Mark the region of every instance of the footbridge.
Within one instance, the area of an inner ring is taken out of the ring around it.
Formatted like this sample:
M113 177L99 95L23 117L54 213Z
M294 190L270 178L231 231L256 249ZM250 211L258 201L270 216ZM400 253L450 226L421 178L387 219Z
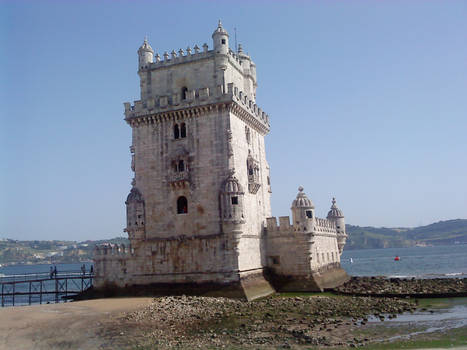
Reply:
M9 306L28 305L37 303L41 304L46 303L57 303L64 300L69 299L73 296L84 291L92 286L93 282L94 274L88 271L62 271L54 273L32 273L17 275L9 275L0 277L1 293L1 307Z

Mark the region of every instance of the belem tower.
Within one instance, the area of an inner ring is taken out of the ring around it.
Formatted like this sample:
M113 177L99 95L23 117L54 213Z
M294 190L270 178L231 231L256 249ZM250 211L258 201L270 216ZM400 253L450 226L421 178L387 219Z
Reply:
M340 258L346 239L344 216L334 200L326 219L316 218L314 206L301 187L292 204L292 223L288 216L279 217L279 223L271 214L270 200L271 192L270 168L266 159L265 137L270 129L270 118L256 103L256 65L240 46L235 52L229 48L229 35L220 22L212 35L213 48L204 45L156 55L146 39L138 51L138 74L140 78L141 98L133 104L125 103L125 120L132 129L131 167L135 175L126 201L127 225L124 231L128 234L131 246L104 244L95 248L95 288L145 288L158 293L189 293L243 297L249 300L279 291L319 291L342 283L349 278L340 266Z

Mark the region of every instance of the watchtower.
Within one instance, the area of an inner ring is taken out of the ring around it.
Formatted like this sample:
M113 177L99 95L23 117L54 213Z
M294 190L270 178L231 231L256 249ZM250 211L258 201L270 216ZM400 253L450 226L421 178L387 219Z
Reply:
M269 131L269 117L256 105L256 66L248 55L229 49L229 35L220 22L212 35L213 49L204 44L201 49L197 46L156 54L146 39L138 51L138 71L141 93L140 99L133 104L125 103L125 119L132 129L132 143L130 147L134 175L131 192L127 199L127 231L132 246L133 262L127 262L127 274L131 270L134 275L144 275L147 283L174 283L203 280L222 284L241 281L244 275L262 274L264 264L261 254L261 237L266 220L271 215L270 202L270 177L266 154L264 138ZM136 283L142 279L134 277Z

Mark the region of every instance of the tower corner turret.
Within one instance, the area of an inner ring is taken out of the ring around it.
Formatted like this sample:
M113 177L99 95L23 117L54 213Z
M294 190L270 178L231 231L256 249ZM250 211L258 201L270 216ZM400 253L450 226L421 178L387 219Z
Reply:
M315 217L315 207L313 203L306 195L303 191L304 189L301 185L298 189L299 193L297 194L296 198L292 203L292 208L291 206L293 221L293 226L295 231L309 232L313 231L313 225Z
M138 66L139 70L144 69L149 64L153 62L154 55L154 51L148 42L147 37L144 40L143 44L141 46L138 50L138 61L139 65Z
M219 19L218 26L212 35L214 52L218 54L228 54L229 48L229 36L227 32L223 27L221 22Z
M347 236L345 229L345 222L343 212L337 207L335 198L333 196L331 208L327 215L327 219L335 222L336 226L337 236L337 240L339 252L341 255L346 242Z

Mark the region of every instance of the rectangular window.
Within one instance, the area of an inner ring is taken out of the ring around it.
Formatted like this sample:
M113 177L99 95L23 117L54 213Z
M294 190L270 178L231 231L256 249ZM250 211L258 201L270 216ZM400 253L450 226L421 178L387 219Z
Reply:
M226 40L224 39L222 39L222 44L226 44Z
M233 196L232 198L231 196L231 201L232 205L238 205L238 198L237 196Z
M306 216L309 218L312 218L312 211L311 210L307 210L306 212Z

